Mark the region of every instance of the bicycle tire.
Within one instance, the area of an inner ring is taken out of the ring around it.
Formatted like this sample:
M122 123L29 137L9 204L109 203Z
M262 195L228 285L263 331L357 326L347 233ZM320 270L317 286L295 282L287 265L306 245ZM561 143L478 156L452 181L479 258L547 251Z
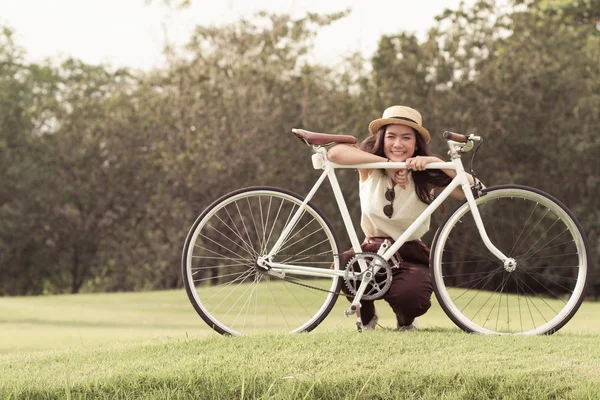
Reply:
M270 250L293 215L303 201L302 197L290 191L272 187L249 187L231 192L216 200L198 217L187 235L182 256L182 273L186 292L196 312L209 326L220 334L243 335L252 332L284 332L295 333L313 330L323 321L335 304L342 282L341 277L321 278L297 276L276 277L266 273L256 266L256 259ZM290 262L298 264L340 269L338 240L323 213L310 202L295 226L273 261Z
M517 261L517 268L512 270L491 254L482 242L466 200L459 204L438 228L432 244L430 263L434 292L443 310L457 326L467 332L490 334L521 334L525 335L552 334L564 326L575 314L583 301L589 278L589 246L585 234L576 218L560 201L540 190L520 185L503 185L485 189L476 202L490 240L505 254Z

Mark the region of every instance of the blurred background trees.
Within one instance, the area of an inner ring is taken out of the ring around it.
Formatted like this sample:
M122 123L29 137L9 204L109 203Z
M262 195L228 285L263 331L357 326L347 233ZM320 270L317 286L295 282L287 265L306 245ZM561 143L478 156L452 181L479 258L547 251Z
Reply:
M425 126L432 132L434 152L446 153L439 135L443 130L482 134L486 139L475 164L478 175L487 185L514 183L536 186L560 199L575 213L587 233L592 252L592 267L600 258L600 211L596 206L600 168L600 0L514 1L508 11L499 9L492 0L480 0L472 7L445 11L423 42L404 32L383 36L371 60L352 53L338 65L318 65L306 57L318 29L347 14L309 15L296 20L284 15L261 14L228 26L198 27L184 52L170 51L168 66L148 72L117 70L105 65L88 65L73 59L35 64L25 62L25 50L19 47L8 27L0 30L0 296L89 291L115 291L180 288L180 254L185 236L195 217L214 200L233 189L251 185L278 185L305 194L319 174L311 168L310 151L289 133L293 127L366 137L368 123L391 104L406 104L423 111ZM360 217L356 173L344 170L339 176L355 221ZM329 217L341 238L344 231L327 187L315 201ZM600 277L593 275L592 294L600 295Z

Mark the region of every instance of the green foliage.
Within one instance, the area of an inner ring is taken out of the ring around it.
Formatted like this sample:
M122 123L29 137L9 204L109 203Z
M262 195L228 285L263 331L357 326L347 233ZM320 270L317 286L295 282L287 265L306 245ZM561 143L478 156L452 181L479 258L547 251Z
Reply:
M0 30L0 252L0 295L56 293L87 291L122 291L180 287L179 258L185 235L194 218L213 200L235 188L264 183L306 193L315 179L307 149L289 133L292 127L366 137L367 124L391 104L408 104L422 111L425 125L434 135L431 148L441 155L447 152L437 134L446 130L480 134L486 138L475 170L487 185L510 183L528 184L550 192L573 210L589 235L594 266L600 253L600 213L595 204L598 194L600 140L595 129L600 122L600 3L596 0L560 0L514 1L514 9L499 9L493 0L480 0L471 7L444 11L424 42L405 32L383 36L370 63L355 53L333 68L311 62L308 55L318 29L346 16L349 11L325 15L309 14L302 18L262 13L226 26L198 27L183 52L168 49L169 66L146 73L119 70L103 65L89 65L73 59L38 64L25 62L25 52L16 44L11 29ZM356 227L359 223L357 177L352 171L339 174ZM316 200L341 236L344 230L327 188ZM600 278L595 278L591 293L600 294ZM165 1L166 6L185 6L188 1Z

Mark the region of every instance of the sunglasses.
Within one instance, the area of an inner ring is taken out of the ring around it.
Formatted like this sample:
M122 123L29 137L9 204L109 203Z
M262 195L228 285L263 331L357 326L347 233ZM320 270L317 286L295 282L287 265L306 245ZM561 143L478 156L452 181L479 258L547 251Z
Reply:
M383 211L386 216L391 219L394 210L393 207L393 202L395 198L395 191L393 187L392 187L385 192L385 199L391 203L385 206L384 205Z

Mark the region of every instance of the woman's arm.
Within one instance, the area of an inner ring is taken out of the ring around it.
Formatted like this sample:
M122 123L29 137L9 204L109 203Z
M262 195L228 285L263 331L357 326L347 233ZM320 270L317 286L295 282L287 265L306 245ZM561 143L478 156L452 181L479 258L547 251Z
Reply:
M327 156L329 160L337 164L344 165L378 162L388 162L387 158L378 156L364 151L350 145L344 144L339 144L332 147L328 150ZM358 169L361 181L365 181L374 169ZM389 175L393 176L396 170L387 170Z
M421 171L426 169L425 166L430 163L437 162L445 162L437 157L431 157L417 156L406 160L406 164L409 169ZM465 195L460 187L458 187L449 195L456 199L461 200L465 199ZM456 176L456 171L452 169L442 169L442 171L452 179ZM471 174L467 174L467 178L470 184L474 184L474 179ZM482 183L482 188L486 188L485 187Z

